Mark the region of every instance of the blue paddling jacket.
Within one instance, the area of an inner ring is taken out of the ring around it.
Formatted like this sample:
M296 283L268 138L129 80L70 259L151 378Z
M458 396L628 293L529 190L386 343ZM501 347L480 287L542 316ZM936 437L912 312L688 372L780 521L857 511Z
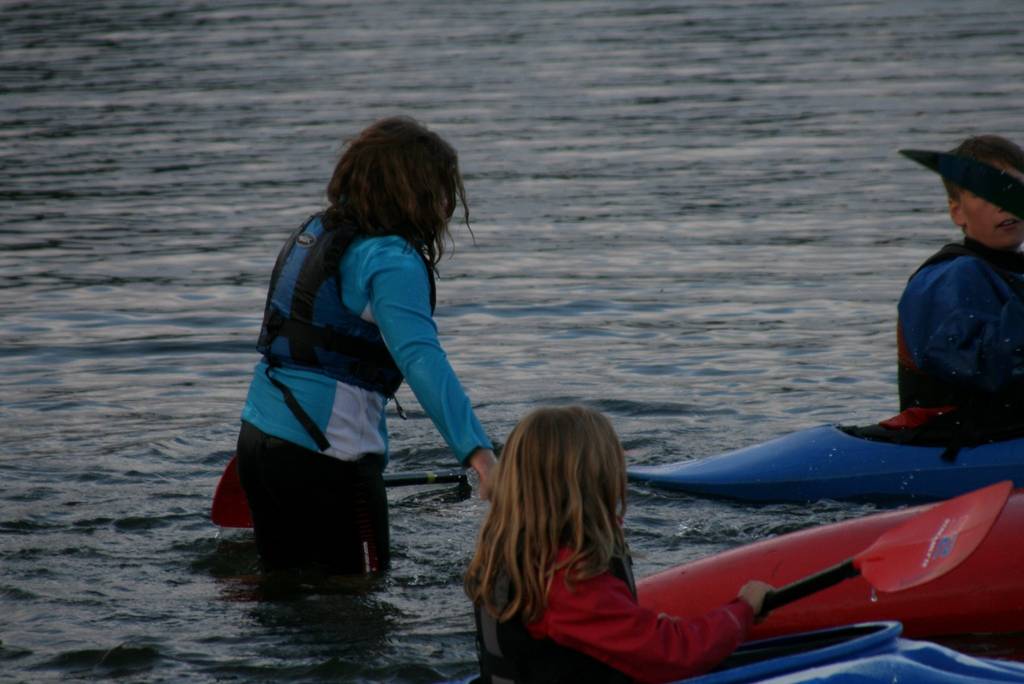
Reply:
M931 257L911 276L898 305L898 371L901 408L955 406L958 418L968 429L999 432L1013 425L1024 427L1024 254L989 249L970 238L962 243L948 244Z

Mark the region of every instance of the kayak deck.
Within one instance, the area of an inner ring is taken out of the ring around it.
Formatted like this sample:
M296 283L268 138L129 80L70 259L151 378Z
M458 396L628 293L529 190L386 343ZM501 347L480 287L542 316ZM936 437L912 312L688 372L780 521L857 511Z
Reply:
M755 626L751 636L761 638L866 621L899 620L910 637L924 637L963 634L1024 632L1024 542L1024 490L1014 490L989 532L971 556L947 574L922 585L891 594L877 592L860 576L773 611L765 620ZM923 506L891 511L794 532L750 544L659 572L638 581L638 598L641 604L667 614L695 617L732 600L745 582L757 578L779 587L852 557L869 546L882 534L919 513Z
M762 502L804 502L824 499L893 502L931 501L949 498L1003 480L1012 480L1016 486L1024 486L1024 438L962 448L952 462L942 459L944 448L903 445L864 439L849 434L833 426L821 426L786 435L761 444L701 459L653 466L633 466L628 469L629 481L699 495Z
M901 626L897 621L852 625L751 642L742 645L715 672L684 681L695 684L735 684L770 681L791 683L832 681L855 682L913 682L917 684L967 682L1024 682L1024 664L968 656L939 645L900 638Z
M901 638L902 627L897 621L857 624L744 643L711 673L683 680L678 684L744 684L757 682L794 683L829 682L890 684L899 681L921 684L962 684L984 682L1024 682L1024 664L970 656L940 645ZM470 684L479 681L475 674L448 684Z

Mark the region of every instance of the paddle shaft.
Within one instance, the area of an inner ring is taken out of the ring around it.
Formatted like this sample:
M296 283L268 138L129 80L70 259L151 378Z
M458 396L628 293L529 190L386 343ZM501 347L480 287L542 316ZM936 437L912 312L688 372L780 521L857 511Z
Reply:
M854 566L854 560L851 558L824 570L769 592L765 596L760 615L764 615L775 609L835 585L846 579L858 576L861 572Z
M468 484L466 472L459 470L449 470L446 471L402 472L383 475L384 482L387 487L419 485L428 485L453 483Z
M248 502L238 474L237 457L233 456L226 467L216 488L211 509L211 520L220 527L249 528L253 525ZM456 483L461 494L467 497L471 490L466 473L460 470L443 471L403 472L382 476L386 487Z

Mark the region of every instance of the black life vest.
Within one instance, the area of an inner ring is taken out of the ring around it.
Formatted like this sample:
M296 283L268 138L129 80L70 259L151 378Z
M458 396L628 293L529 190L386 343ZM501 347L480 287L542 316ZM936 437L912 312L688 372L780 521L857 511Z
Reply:
M268 363L267 376L282 393L289 408L322 451L330 445L327 439L284 384L272 376L271 369L284 367L316 371L340 381L392 397L403 381L402 374L386 346L377 326L348 311L343 302L339 265L345 252L357 235L357 227L350 222L326 226L323 214L316 214L307 219L287 240L279 253L272 273L257 347ZM433 269L420 250L427 269L430 287L430 305L433 312L436 299Z
M550 639L533 639L521 619L514 617L504 622L499 622L479 605L474 607L478 657L481 671L480 684L573 684L577 683L614 684L628 684L632 680L623 673L581 652L561 646ZM636 596L631 559L615 557L611 562L610 573L626 582L632 594Z

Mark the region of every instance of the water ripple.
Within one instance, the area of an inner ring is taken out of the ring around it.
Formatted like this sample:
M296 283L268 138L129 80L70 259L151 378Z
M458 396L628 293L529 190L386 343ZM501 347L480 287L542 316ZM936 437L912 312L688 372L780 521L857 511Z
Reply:
M127 0L93 3L5 2L0 11L0 348L6 360L0 409L0 610L6 626L0 657L10 678L112 677L161 680L430 681L467 674L475 667L472 620L459 583L486 504L428 488L390 489L395 568L372 588L337 590L308 579L276 582L258 575L251 532L218 532L207 521L213 487L234 446L270 269L282 237L318 207L341 141L377 117L400 112L420 118L454 142L465 174L474 233L458 228L453 259L442 262L437 319L444 343L489 432L500 442L524 412L541 404L587 403L609 414L636 464L699 458L819 423L870 421L895 409L895 301L908 274L941 243L955 237L938 182L894 153L900 147L947 149L969 133L996 132L1022 140L1019 17L1006 2L653 1L361 3L253 0L181 3ZM632 488L627 522L640 576L748 541L873 511L862 504L748 507ZM408 470L456 467L425 415L403 388L409 421L392 420L393 467ZM1001 648L983 640L965 642L970 649Z

